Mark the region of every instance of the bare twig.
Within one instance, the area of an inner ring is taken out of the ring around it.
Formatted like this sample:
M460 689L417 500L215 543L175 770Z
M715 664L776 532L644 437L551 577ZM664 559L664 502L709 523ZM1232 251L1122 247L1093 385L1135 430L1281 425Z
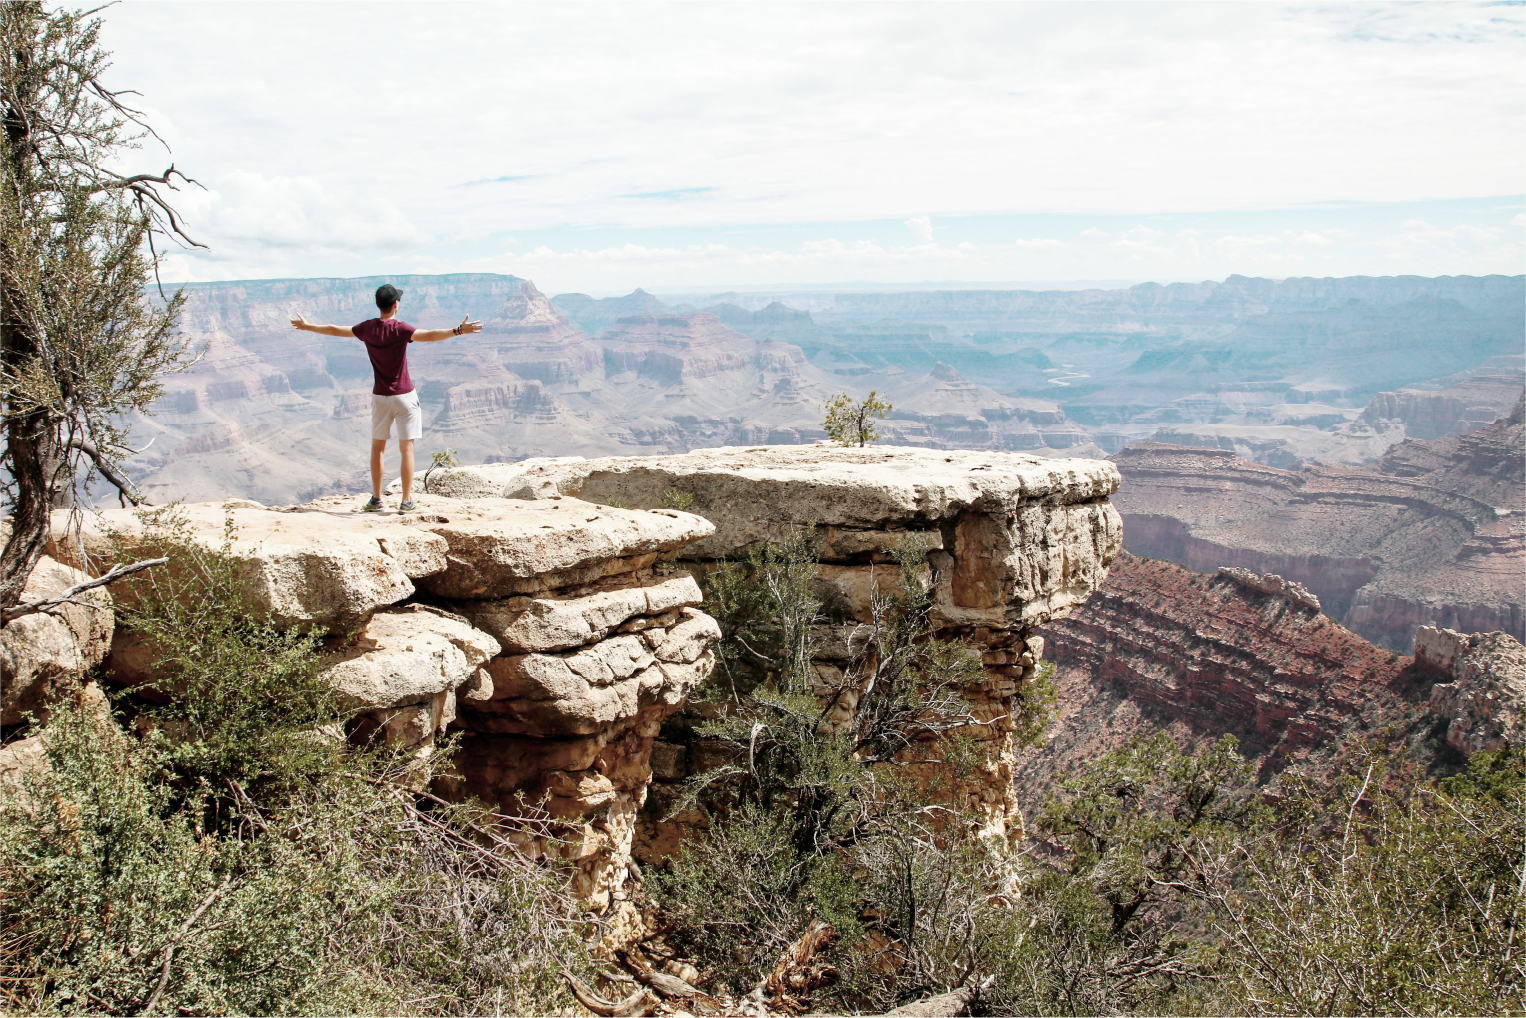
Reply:
M57 596L14 606L3 611L3 619L8 622L22 616L44 611L70 601L73 596L87 590L104 586L130 575L169 562L168 558L163 557L149 560L145 560L124 566L115 566L103 576L72 586Z
M219 885L203 900L162 949L165 954L159 981L153 993L144 1006L143 1013L148 1014L152 1012L161 998L168 983L175 947L186 935L192 926L227 888L232 880L232 874L226 874Z
M71 437L65 445L66 448L77 448L91 458L100 474L108 481L118 488L124 498L136 505L151 505L138 491L135 485L102 454L96 445L87 439L77 436Z

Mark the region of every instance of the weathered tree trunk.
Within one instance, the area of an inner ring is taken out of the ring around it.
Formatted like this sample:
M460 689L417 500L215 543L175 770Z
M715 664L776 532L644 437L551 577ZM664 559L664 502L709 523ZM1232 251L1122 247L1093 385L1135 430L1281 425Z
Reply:
M18 603L27 580L44 551L48 536L58 474L62 465L51 423L42 412L9 419L6 425L11 465L18 494L12 518L12 533L0 555L0 608L8 608Z

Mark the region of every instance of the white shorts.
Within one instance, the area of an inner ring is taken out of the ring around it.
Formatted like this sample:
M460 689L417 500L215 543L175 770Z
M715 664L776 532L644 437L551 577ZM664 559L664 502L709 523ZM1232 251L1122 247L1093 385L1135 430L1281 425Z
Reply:
M422 438L422 414L417 391L417 390L400 395L382 395L372 394L372 440L385 441L391 437L393 421L397 421L397 437L401 440L416 440Z

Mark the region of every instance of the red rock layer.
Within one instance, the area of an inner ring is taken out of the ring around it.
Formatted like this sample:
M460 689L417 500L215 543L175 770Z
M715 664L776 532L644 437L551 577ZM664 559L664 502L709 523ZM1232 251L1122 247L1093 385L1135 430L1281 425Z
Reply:
M1165 729L1184 742L1233 733L1267 778L1294 764L1319 772L1356 736L1379 733L1390 725L1402 740L1424 739L1435 725L1425 699L1433 679L1419 674L1411 661L1375 646L1311 608L1285 596L1259 593L1227 577L1198 574L1173 564L1125 554L1116 559L1101 590L1069 618L1044 627L1045 656L1056 663L1060 710L1047 745L1018 759L1019 796L1030 810L1058 773L1123 743L1129 736Z

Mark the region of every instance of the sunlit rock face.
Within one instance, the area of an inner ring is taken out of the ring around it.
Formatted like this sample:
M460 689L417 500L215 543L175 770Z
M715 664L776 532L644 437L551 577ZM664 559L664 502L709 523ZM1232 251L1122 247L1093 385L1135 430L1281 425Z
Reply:
M419 495L417 513L361 514L356 498L334 498L273 510L242 499L180 507L185 534L194 544L228 554L242 573L250 613L274 624L324 632L324 669L346 711L351 740L382 739L425 764L442 734L460 732L462 749L434 781L442 794L476 796L507 813L549 811L553 837L528 840L525 847L573 862L574 892L594 906L623 897L637 812L646 798L652 741L660 725L710 673L718 628L698 607L703 597L693 579L668 564L682 548L711 534L715 527L696 514L619 509L570 499L520 500ZM45 616L0 630L6 638L27 636L29 688L47 686L100 661L109 642L108 673L133 686L155 679L152 650L122 632L113 642L108 611L104 631L71 636L65 623ZM45 558L43 593L109 567L117 548L145 547L151 537L132 513L116 509L75 525L61 512L49 547L84 571ZM40 626L58 639L36 639Z
M965 692L983 723L975 732L982 749L982 767L959 788L966 804L983 813L993 833L1020 826L1012 791L1012 713L1020 683L1032 678L1043 645L1031 627L1068 615L1100 586L1122 543L1121 523L1109 500L1120 482L1116 470L1106 461L884 447L846 449L819 445L803 447L721 448L677 456L545 461L467 469L447 483L484 490L501 483L503 493L538 502L568 498L657 507L671 489L693 497L689 510L710 520L717 529L681 553L699 574L713 561L743 557L749 547L813 524L819 560L816 593L838 619L820 633L817 667L825 682L852 666L841 628L870 618L872 592L900 579L890 553L910 538L929 550L922 581L932 585L939 636L964 640L981 654L985 678ZM642 819L638 856L654 860L676 848L683 826L662 821L684 777L713 765L719 748L692 739L686 743L659 741L654 752L653 804ZM912 765L932 779L935 765Z
M29 713L39 722L47 718L49 705L71 692L84 673L100 664L112 642L114 623L111 596L105 589L97 588L79 593L50 611L28 614L12 620L0 628L0 725L13 726L23 723ZM68 590L90 578L83 572L43 555L31 573L20 598L22 605L59 597Z

